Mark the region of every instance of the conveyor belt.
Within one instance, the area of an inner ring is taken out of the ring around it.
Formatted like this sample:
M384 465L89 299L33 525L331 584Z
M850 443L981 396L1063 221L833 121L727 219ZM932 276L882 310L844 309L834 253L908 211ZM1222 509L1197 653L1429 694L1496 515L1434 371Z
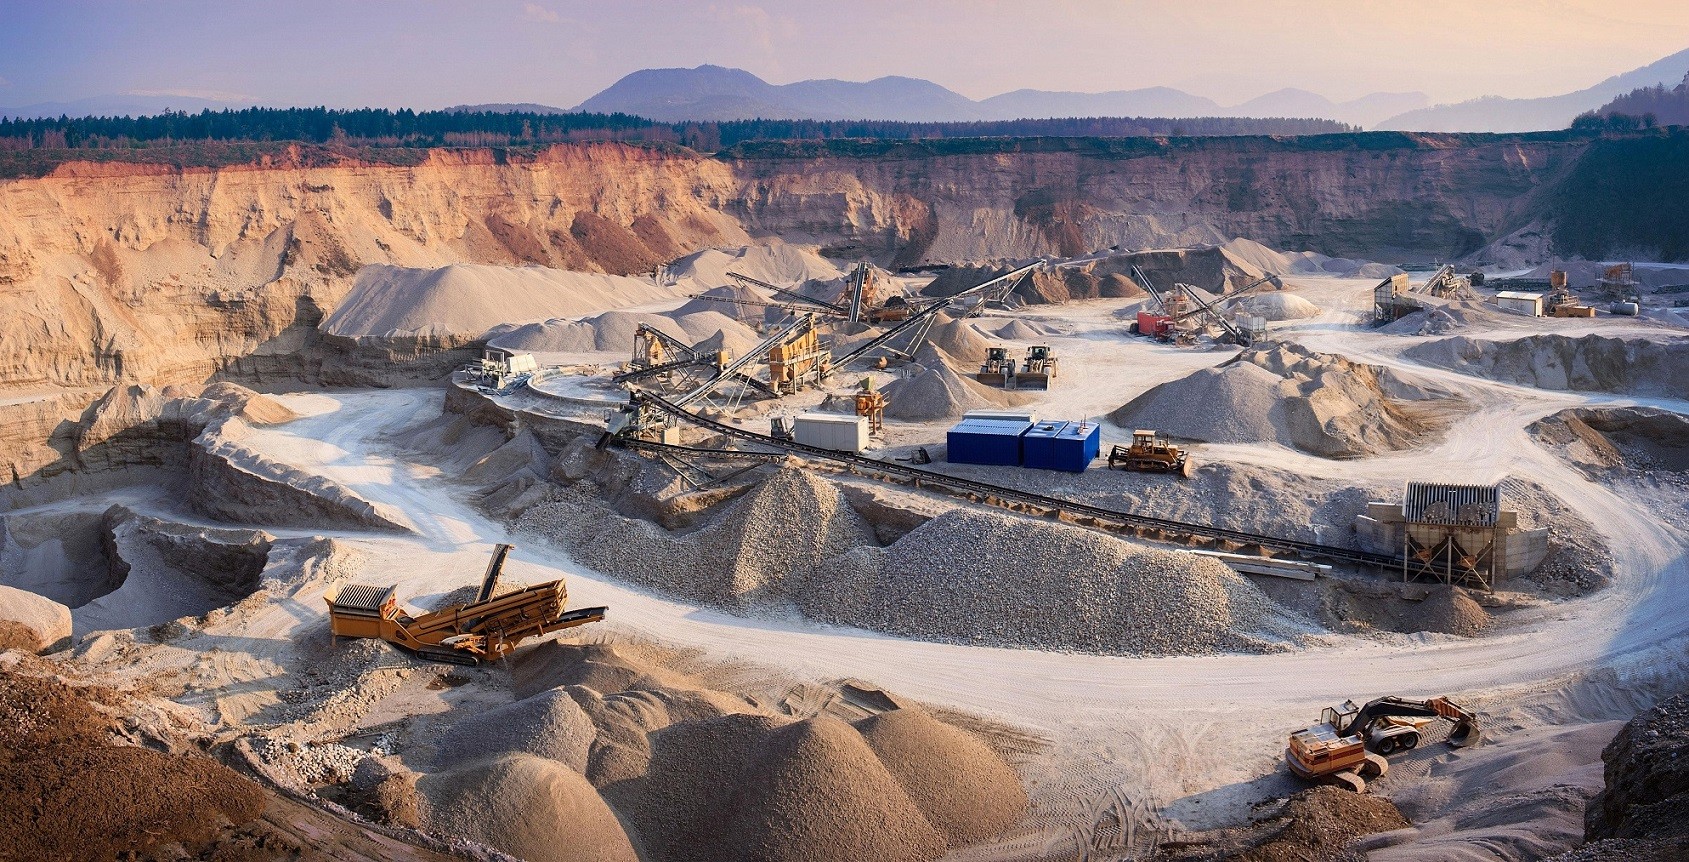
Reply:
M716 362L715 357L695 357L623 372L612 377L612 382L619 384L635 381L671 371L692 367L714 367ZM754 388L766 394L773 395L773 390L767 383L753 376L739 372L728 374L725 380L732 380Z
M694 414L650 392L636 391L634 398L694 425L746 441L870 471L904 476L918 483L925 482L1050 510L1084 516L1143 529L1291 552L1307 557L1321 557L1343 562L1384 567L1401 566L1399 557L1264 535L1225 528L1117 511L1089 504L1057 498L844 452L783 440ZM697 449L623 439L624 444L639 448L661 447L687 450L693 454L742 454L719 450Z

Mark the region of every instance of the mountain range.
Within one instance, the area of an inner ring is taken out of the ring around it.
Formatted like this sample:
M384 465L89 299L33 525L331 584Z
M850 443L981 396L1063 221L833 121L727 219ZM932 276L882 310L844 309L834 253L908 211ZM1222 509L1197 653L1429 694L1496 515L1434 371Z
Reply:
M1512 132L1565 128L1577 114L1598 109L1613 98L1642 87L1677 85L1689 71L1689 49L1581 90L1552 97L1522 99L1490 96L1458 103L1432 105L1422 92L1379 92L1341 103L1307 90L1286 88L1232 106L1169 87L1092 92L1021 89L976 101L925 79L890 75L864 82L821 79L774 85L745 70L708 65L692 68L644 69L629 74L572 109L530 103L461 105L447 110L562 112L570 110L632 114L663 122L751 119L858 119L904 121L977 121L1085 117L1141 117L1184 118L1201 116L1326 118L1370 129L1445 132ZM0 109L0 116L21 117L148 115L169 109L190 111L246 107L255 103L148 94L118 94Z

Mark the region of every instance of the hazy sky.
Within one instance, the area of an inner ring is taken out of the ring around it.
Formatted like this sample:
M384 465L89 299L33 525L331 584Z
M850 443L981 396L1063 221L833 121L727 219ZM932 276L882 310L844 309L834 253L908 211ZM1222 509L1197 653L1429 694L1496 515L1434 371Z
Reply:
M650 2L646 0L337 0L171 2L167 0L0 0L0 106L129 92L253 99L263 103L433 107L476 102L539 102L567 108L636 69L709 63L745 68L774 83L821 77L863 80L891 73L927 78L976 99L1021 87L1091 91L1169 85L1231 104L1286 86L1303 87L1342 101L1373 91L1422 90L1439 102L1483 95L1540 96L1575 90L1689 47L1689 3L1684 0L1214 0L793 0L789 2Z

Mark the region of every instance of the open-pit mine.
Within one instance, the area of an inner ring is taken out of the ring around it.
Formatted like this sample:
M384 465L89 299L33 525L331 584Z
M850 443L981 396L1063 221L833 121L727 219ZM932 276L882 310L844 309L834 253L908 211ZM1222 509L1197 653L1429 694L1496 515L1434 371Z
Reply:
M1593 145L1573 136L1355 134L1305 138L1043 139L843 146L774 144L707 156L676 146L584 142L530 150L433 148L401 161L301 143L217 166L71 158L0 186L0 859L697 860L1486 860L1684 858L1653 826L1683 813L1688 671L1689 268L1640 260L1593 262L1556 257L1556 212Z

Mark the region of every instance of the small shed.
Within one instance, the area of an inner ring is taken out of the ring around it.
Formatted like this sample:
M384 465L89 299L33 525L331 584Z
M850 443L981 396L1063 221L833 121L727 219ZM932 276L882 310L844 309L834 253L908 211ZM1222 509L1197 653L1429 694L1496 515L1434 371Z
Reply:
M1032 428L1032 423L1013 420L976 419L964 419L947 433L947 460L952 463L1000 466L1018 466L1021 462L1024 435Z
M1084 472L1100 453L1100 424L1088 422L1046 422L1036 424L1024 434L1022 466L1037 469L1056 470L1079 473Z
M864 416L846 415L827 413L804 413L793 418L793 438L796 443L832 450L859 453L868 446L870 437L869 420Z
M1502 310L1527 316L1541 316L1543 309L1543 294L1535 292L1513 291L1500 291L1495 296L1496 305Z

